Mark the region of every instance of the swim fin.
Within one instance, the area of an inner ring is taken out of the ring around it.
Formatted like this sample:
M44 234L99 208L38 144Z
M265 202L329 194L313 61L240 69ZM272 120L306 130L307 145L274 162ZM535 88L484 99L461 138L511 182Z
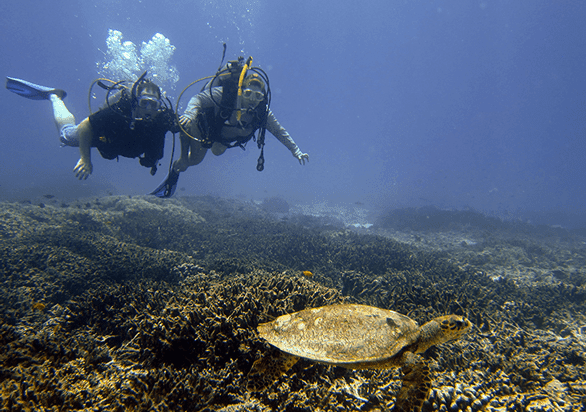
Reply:
M152 192L150 194L156 196L160 198L168 198L172 196L175 192L178 183L179 173L174 170L171 170L163 182Z
M17 78L7 77L6 80L6 88L9 90L26 98L34 100L48 100L50 95L51 94L55 94L61 99L65 98L67 94L64 90L47 87L39 85Z

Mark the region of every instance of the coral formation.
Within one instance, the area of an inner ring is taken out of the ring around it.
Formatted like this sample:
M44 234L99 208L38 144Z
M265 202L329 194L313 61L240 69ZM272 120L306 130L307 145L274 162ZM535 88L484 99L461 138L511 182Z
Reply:
M434 383L423 411L584 410L586 401L586 291L579 266L586 254L576 246L571 253L556 253L561 244L527 236L506 239L498 224L478 246L454 244L455 253L398 242L383 236L358 234L342 227L300 217L286 221L273 219L255 204L207 197L166 200L112 196L63 204L57 199L43 198L43 205L0 203L0 267L3 284L0 306L0 403L2 410L160 410L211 411L278 410L283 411L392 410L401 387L402 370L356 371L299 361L266 391L251 391L248 374L254 362L272 349L255 334L256 325L286 313L341 302L363 303L402 312L422 323L438 315L453 313L465 315L475 324L474 330L457 342L434 347L426 352ZM492 257L493 267L488 268L480 255L489 247L511 257L521 248L533 262L551 267L551 280L524 282L509 276L516 261ZM310 271L315 275L307 278L301 272Z

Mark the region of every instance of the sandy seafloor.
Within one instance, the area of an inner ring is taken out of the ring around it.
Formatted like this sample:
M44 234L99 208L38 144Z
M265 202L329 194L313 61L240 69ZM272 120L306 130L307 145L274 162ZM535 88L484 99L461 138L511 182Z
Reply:
M433 386L423 411L586 411L586 239L585 232L499 220L470 211L446 211L435 209L401 209L374 216L363 205L298 205L289 207L281 201L256 202L208 197L181 197L165 200L148 197L114 196L65 201L49 196L22 202L0 203L0 227L2 286L0 305L0 409L14 411L126 410L173 411L291 411L392 410L401 382L401 370L358 371L301 361L267 389L251 392L247 376L254 361L276 351L255 335L256 326L288 312L340 302L363 303L399 311L422 323L440 314L455 313L467 316L475 327L461 340L431 348L424 355L433 372Z

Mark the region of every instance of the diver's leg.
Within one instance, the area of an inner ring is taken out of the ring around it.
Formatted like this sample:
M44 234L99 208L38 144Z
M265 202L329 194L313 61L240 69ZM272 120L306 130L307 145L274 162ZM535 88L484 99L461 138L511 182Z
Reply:
M216 156L222 155L226 150L227 148L227 146L223 144L218 142L214 142L211 149L212 153Z
M75 124L75 119L73 115L67 108L64 103L62 99L55 94L50 94L50 100L52 104L55 123L59 131L65 124Z
M63 145L78 147L80 143L75 139L67 137L68 133L65 129L73 127L75 124L75 118L67 108L61 98L55 94L50 94L49 98L52 105L55 123L60 134L60 140Z
M173 165L173 169L177 172L181 172L185 171L188 166L189 158L190 144L192 139L183 133L180 133L180 155L179 159L175 161Z
M189 155L189 160L188 165L193 166L197 165L202 162L207 152L207 148L203 147L201 143L192 139Z
M207 149L203 147L199 141L195 140L183 133L180 132L181 150L180 158L174 163L173 168L176 172L183 172L190 166L198 165L204 158L207 152ZM190 133L197 139L201 138L198 126L193 126L195 122L191 123Z

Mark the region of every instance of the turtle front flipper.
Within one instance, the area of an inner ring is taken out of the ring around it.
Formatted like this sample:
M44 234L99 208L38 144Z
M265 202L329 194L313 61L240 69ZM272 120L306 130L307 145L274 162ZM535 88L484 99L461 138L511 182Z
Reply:
M424 401L428 398L432 386L431 373L429 367L422 357L409 352L402 355L401 361L403 362L402 371L404 375L402 381L403 381L401 389L397 397L394 412L420 412Z
M300 358L283 352L279 352L274 354L268 354L256 360L253 364L248 376L247 389L251 392L259 392L269 387L291 368Z

